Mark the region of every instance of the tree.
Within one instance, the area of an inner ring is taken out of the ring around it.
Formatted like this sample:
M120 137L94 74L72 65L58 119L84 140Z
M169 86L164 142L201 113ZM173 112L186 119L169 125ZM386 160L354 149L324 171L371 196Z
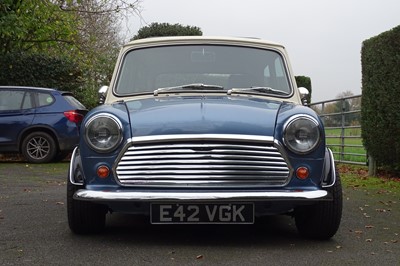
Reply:
M0 54L4 54L15 51L22 52L20 51L43 52L48 53L49 51L62 52L69 49L74 42L77 32L75 28L75 20L73 15L66 12L62 12L59 7L49 0L32 0L28 1L18 0L5 0L0 3Z
M75 65L80 70L75 72L80 74L81 86L75 88L74 92L79 99L90 108L97 104L97 90L101 85L109 82L122 39L119 33L119 26L122 20L131 14L138 15L139 0L131 3L125 0L19 0L1 0L0 5L0 57L7 58L5 75L12 75L11 71L16 71L13 64L23 67L22 57L25 60L48 56L47 60L56 62L60 56L60 63L69 61L68 65ZM20 79L18 84L13 85L33 85L32 83L22 84ZM42 76L38 67L36 76ZM54 82L49 82L47 86L53 86ZM15 56L5 56L13 52ZM18 57L22 52L25 56ZM45 80L41 85L46 86ZM28 63L24 65L33 65L33 63ZM24 69L28 73L32 70ZM59 89L66 89L58 85Z
M82 0L76 3L72 1L58 0L62 11L74 14L78 33L75 42L76 49L75 52L79 59L79 64L81 65L83 78L86 79L85 86L77 89L74 94L86 101L86 105L92 107L97 104L97 91L101 85L108 84L111 78L117 56L123 41L122 36L118 33L120 32L119 25L122 18L130 13L135 12L137 1L133 4L129 4L122 0L115 0L111 1L101 0Z
M86 81L84 86L77 89L74 94L86 101L86 105L93 108L97 103L97 91L101 85L108 84L111 78L117 56L123 41L119 26L122 20L127 18L130 15L139 15L138 8L140 1L129 2L124 0L81 0L77 1L71 0L52 0L57 2L63 12L74 14L78 33L75 42L76 49L75 52L81 66L83 78Z
M200 28L195 26L184 26L180 24L158 23L153 23L148 26L141 28L135 36L130 40L134 40L152 37L173 36L201 36L202 32Z
M355 95L350 91L345 91L337 95L335 100L331 101L328 103L324 104L323 111L321 107L317 108L313 107L316 112L320 114L331 114L324 117L324 124L329 127L337 127L342 126L343 121L345 124L345 126L356 125L360 125L360 116L358 111L360 111L361 102L360 97L351 97ZM344 115L344 121L342 120ZM351 112L356 111L358 112Z
M343 99L341 100L336 102L335 107L335 111L338 112L349 112L344 115L345 119L345 124L346 126L353 125L360 125L360 117L358 113L353 113L350 111L359 111L361 107L361 100L358 96L358 98L348 98L354 96L354 94L350 91L346 91L337 95L336 99Z
M58 6L52 2L47 0L32 0L28 1L20 0L5 0L0 3L0 85L11 85L49 87L57 88L69 91L73 91L82 85L82 71L78 60L74 59L75 43L78 35L74 15L71 13L62 12Z

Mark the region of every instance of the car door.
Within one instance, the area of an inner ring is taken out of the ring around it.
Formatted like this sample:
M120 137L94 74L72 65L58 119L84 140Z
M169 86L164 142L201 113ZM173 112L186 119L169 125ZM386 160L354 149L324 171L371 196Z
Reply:
M18 139L22 131L27 127L31 125L35 112L33 98L33 93L28 90L20 89L1 89L0 92L0 151L18 151Z

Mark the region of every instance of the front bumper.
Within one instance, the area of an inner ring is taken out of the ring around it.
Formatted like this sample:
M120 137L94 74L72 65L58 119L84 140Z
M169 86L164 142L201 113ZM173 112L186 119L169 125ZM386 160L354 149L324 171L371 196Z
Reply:
M266 192L262 191L240 192L236 191L224 192L219 191L205 192L170 192L148 191L144 192L130 191L99 191L80 189L74 195L74 199L79 200L85 200L95 202L99 202L104 201L108 202L117 201L137 201L156 202L175 201L195 202L236 201L244 202L247 201L255 202L264 201L310 201L315 200L317 201L330 199L328 192L324 190L304 191L274 191Z

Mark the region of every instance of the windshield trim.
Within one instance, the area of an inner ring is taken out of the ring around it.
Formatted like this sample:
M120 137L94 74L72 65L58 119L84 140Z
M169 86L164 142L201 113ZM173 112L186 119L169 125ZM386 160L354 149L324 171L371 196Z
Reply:
M202 42L201 40L197 40L192 42L160 43L150 43L146 45L132 46L125 50L121 53L116 75L113 79L112 93L115 97L120 98L150 95L154 95L154 91L159 88L155 88L152 90L128 93L119 93L116 91L122 70L123 63L129 53L136 50L149 49L160 47L192 46L202 45L217 46L239 47L237 48L245 47L254 49L267 50L275 52L279 54L284 64L284 69L290 91L287 95L274 94L264 92L252 91L243 93L243 94L273 97L287 99L293 97L295 93L295 86L290 75L291 71L287 57L277 48L268 46L268 44L263 45L261 44L256 45L253 43L227 43L219 41L211 42ZM172 86L178 89L171 89L161 93L170 93L179 94L183 93L198 94L210 93L214 94L217 93L226 94L229 90L224 88L223 90L207 89L187 89L177 88L180 86Z

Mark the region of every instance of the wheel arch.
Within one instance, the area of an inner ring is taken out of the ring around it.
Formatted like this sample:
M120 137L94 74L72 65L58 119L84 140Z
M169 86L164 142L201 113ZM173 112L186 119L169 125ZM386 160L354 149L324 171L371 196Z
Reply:
M43 125L41 126L33 126L25 129L20 135L18 139L18 150L21 154L22 150L22 144L25 138L30 134L34 132L44 132L48 134L52 137L56 144L57 151L61 150L60 149L59 145L59 141L56 133L54 129L48 126Z

